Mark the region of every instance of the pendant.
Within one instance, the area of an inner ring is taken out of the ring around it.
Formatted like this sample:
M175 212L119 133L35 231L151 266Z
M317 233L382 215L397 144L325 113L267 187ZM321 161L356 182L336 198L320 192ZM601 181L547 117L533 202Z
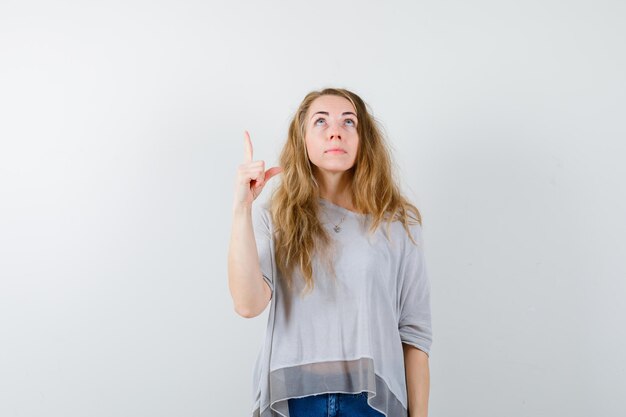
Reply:
M334 230L337 234L338 233L341 231L341 228L337 225L334 226Z

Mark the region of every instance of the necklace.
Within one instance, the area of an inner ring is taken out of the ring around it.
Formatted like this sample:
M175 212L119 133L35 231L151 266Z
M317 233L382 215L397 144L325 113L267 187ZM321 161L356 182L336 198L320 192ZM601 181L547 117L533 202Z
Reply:
M341 226L341 224L344 220L346 216L345 213L339 224L333 224L335 223L331 221L332 224L334 225L333 230L337 233L339 233L341 230L340 224ZM328 219L328 216L327 217Z

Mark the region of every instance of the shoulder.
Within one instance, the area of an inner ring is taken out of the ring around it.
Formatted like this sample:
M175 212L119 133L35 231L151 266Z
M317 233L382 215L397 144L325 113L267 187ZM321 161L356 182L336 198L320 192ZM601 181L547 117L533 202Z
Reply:
M252 204L252 212L255 214L262 214L269 211L269 202L267 201L254 201Z
M423 229L422 225L418 222L413 220L407 221L406 227L400 222L396 222L398 225L399 233L402 233L402 238L405 244L405 251L410 252L417 249L422 249L424 244Z
M411 222L409 225L409 229L416 240L417 241L422 241L423 239L423 229L422 225L418 222L414 221L416 222Z
M252 203L252 209L253 213L265 215L269 213L270 209L270 202L268 201L256 201Z
M272 223L271 218L270 205L269 201L260 201L258 202L253 202L252 209L252 214L253 220L255 224L261 224L270 229Z

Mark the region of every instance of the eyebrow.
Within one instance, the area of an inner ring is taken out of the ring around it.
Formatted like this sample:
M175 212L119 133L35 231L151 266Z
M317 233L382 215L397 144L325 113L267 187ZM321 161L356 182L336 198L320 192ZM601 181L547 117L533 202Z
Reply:
M317 114L323 114L329 116L329 112L323 111L319 111L315 113L310 117L312 118ZM357 116L355 113L351 112L343 112L341 115L341 116L350 115L350 114L355 116L356 118Z

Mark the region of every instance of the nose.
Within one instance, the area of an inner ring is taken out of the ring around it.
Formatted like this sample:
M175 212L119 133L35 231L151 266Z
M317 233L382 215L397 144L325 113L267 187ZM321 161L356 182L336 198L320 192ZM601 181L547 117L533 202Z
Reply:
M341 140L340 130L337 124L333 123L329 129L328 131L330 140L335 139L339 139Z

